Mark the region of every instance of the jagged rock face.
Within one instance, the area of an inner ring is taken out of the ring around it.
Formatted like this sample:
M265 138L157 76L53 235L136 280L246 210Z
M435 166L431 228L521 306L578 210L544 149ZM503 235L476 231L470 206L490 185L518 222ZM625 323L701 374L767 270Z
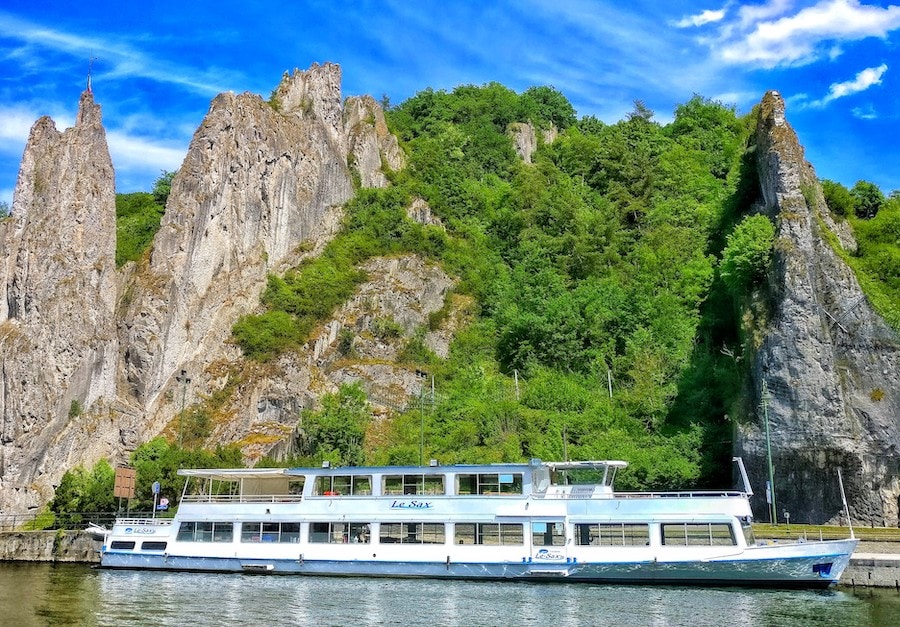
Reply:
M238 316L254 309L268 273L296 259L295 250L300 243L329 237L337 222L335 210L352 197L353 191L341 142L336 140L330 97L317 98L314 105L307 105L319 80L328 96L333 92L333 75L319 71L303 80L289 77L285 82L303 92L301 97L283 85L279 90L281 105L278 111L255 94L218 95L192 141L186 159L174 179L165 215L154 243L148 274L142 278L126 320L127 375L140 399L152 405L157 394L187 363L193 371L220 353Z
M278 272L320 252L339 227L344 203L354 195L349 163L354 162L364 185L383 185L382 164L402 168L402 158L374 99L360 99L346 115L341 105L340 67L329 63L285 76L269 103L252 94L217 96L193 139L184 163L174 179L166 211L149 259L116 275L114 259L116 237L114 179L98 108L89 93L83 97L76 127L60 135L47 118L37 122L24 155L11 218L0 222L0 386L0 508L10 512L45 503L64 471L80 464L89 466L102 457L122 462L137 445L160 433L178 414L183 398L188 405L222 388L236 369L242 369L250 383L231 398L235 426L258 417L259 386L312 389L301 401L311 407L321 390L304 361L288 356L285 368L253 368L227 340L238 316L255 311L269 272ZM189 386L177 382L182 369L192 378ZM69 410L76 399L84 413Z
M534 152L538 147L538 131L531 122L521 123L516 122L509 125L508 132L509 136L513 139L515 149L520 158L526 163L532 163L532 156ZM550 144L558 137L558 130L554 127L549 128L541 130L540 138L543 144Z
M346 100L344 108L344 126L346 130L351 164L359 174L361 186L367 188L384 187L389 183L382 169L382 161L392 171L397 171L404 167L405 160L396 138L388 130L383 112L370 95L361 97L350 97Z
M852 518L879 525L897 526L900 491L896 461L900 447L900 338L870 307L853 273L823 237L823 228L838 234L844 248L856 248L847 227L836 225L830 217L813 169L804 159L803 150L785 118L783 99L775 92L768 92L762 101L756 139L757 163L766 212L776 221L775 314L753 366L757 400L761 400L763 381L770 395L765 406L769 421L778 511L790 511L792 521L817 523L839 519L841 504L836 468L842 467ZM737 448L759 486L767 475L763 409L758 410L758 422L739 428ZM768 520L764 491L758 489L753 505L758 518Z
M12 214L0 236L0 448L0 511L19 511L42 504L52 493L52 485L73 461L91 457L89 440L114 443L119 432L107 419L85 423L77 410L115 400L118 351L114 318L116 301L114 173L101 120L101 112L89 91L81 95L76 125L60 134L50 117L40 118L33 127L26 146L14 196Z
M256 307L268 273L296 264L301 257L297 247L304 242L323 244L336 232L341 215L340 207L354 195L348 162L354 161L364 186L382 186L388 183L381 170L383 161L393 168L404 165L395 138L388 133L381 110L372 98L349 99L347 111L341 111L339 66L328 64L284 77L270 104L251 94L217 96L189 148L188 156L174 181L161 229L155 240L149 272L126 319L126 372L135 392L152 409L156 398L183 368L196 374L214 359L236 360L236 349L225 344L237 318ZM194 377L193 390L203 390L203 382Z
M337 310L332 320L322 325L302 350L282 357L271 367L272 371L247 382L245 387L236 398L245 399L247 406L234 412L235 418L218 426L209 438L212 443L238 442L251 461L269 452L275 442L286 440L285 445L276 447L275 455L290 456L290 435L297 423L301 410L314 408L322 394L336 391L342 383L362 382L370 401L376 406L396 409L404 407L410 398L417 398L427 382L413 369L396 364L396 360L405 343L418 332L424 331L423 343L445 356L449 343L448 332L460 324L461 313L455 307L437 329L429 329L429 316L443 308L447 297L455 282L438 267L413 254L395 258L375 258L365 264L364 269L369 276L350 301ZM389 334L379 333L379 324L394 322L398 327Z

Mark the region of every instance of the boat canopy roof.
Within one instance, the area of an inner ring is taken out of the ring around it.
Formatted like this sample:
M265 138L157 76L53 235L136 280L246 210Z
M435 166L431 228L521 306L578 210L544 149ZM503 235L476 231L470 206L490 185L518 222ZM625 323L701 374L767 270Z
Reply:
M553 471L594 469L596 470L625 468L628 464L623 461L608 460L551 462L545 462L535 459L528 463L512 463L435 466L379 466L375 467L357 466L331 466L300 468L218 469L180 469L177 475L223 481L238 481L246 479L270 479L280 477L293 477L309 474L323 475L366 474L437 474L445 472L503 472L520 471L530 468L545 467Z

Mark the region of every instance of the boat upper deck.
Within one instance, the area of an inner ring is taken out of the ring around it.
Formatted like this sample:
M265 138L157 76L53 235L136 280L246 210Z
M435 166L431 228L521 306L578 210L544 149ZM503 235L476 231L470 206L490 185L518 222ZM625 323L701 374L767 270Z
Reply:
M214 502L260 503L265 502L296 502L305 498L426 496L430 497L462 497L479 496L531 498L548 500L591 499L636 499L726 497L742 497L744 493L737 491L706 491L614 493L613 484L617 471L626 467L626 462L616 461L544 462L534 460L526 464L431 465L427 466L332 467L326 464L319 468L221 469L182 469L178 473L188 479L182 499L185 503Z

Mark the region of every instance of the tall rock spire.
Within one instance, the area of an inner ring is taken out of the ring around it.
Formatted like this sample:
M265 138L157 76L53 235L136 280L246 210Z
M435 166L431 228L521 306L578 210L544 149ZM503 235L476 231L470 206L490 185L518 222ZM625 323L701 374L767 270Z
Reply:
M81 445L87 437L77 420L79 412L102 398L114 398L117 346L114 314L116 301L114 172L98 105L88 90L81 95L75 126L60 133L51 119L44 117L35 122L26 145L14 195L11 223L0 235L0 373L0 510L14 511L45 503L63 470L59 460L79 459ZM52 459L51 470L43 462Z
M761 102L756 138L757 167L766 211L777 225L774 282L774 310L754 365L754 382L758 401L767 387L766 412L758 411L758 422L740 426L736 452L744 457L752 474L762 479L766 474L764 413L769 416L777 504L798 522L820 523L837 519L842 508L835 468L841 466L848 485L851 513L856 519L879 525L898 525L900 434L897 421L900 414L900 338L871 308L851 268L836 253L829 239L851 250L856 247L849 229L831 218L815 173L785 115L785 102L777 92L768 92ZM766 502L760 489L753 504L758 516L765 521Z

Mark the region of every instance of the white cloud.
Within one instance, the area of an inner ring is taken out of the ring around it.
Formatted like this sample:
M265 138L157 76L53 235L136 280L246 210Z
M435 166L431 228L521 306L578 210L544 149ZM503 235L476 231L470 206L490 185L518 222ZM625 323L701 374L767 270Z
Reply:
M28 138L32 125L43 115L50 115L53 119L57 129L61 131L75 123L74 119L68 114L61 112L61 108L52 107L52 111L45 110L39 111L23 105L9 107L0 107L0 152L20 155Z
M834 100L864 91L873 86L881 84L882 77L889 67L885 64L872 68L867 68L861 71L851 80L832 84L829 89L829 93L821 99L810 103L810 106L819 107L823 106Z
M871 104L861 107L857 107L852 110L853 116L859 119L866 120L870 120L877 119L878 115L873 106Z
M112 131L107 133L107 139L112 160L116 170L128 170L147 171L157 173L162 170L174 171L179 168L187 152L187 146L180 147L126 134L119 131Z
M885 38L888 33L900 27L900 6L891 5L886 7L859 4L859 0L822 0L793 14L786 14L791 5L782 0L777 0L765 5L741 7L738 22L723 25L719 39L711 44L722 59L728 63L757 65L768 68L785 65L803 65L824 57L833 58L841 52L840 43L874 37Z
M175 84L202 94L216 94L226 90L222 85L229 77L230 72L215 68L201 69L193 67L186 68L165 60L154 58L132 45L131 41L140 36L133 36L126 40L117 40L113 37L103 38L75 35L60 31L11 16L0 11L0 32L7 38L20 41L26 47L15 53L29 57L32 71L39 71L40 65L34 53L35 49L44 49L62 53L83 60L93 56L98 58L102 67L111 68L100 72L95 72L95 77L112 78L144 78L163 83Z
M698 27L707 24L721 21L726 16L726 7L719 10L705 10L698 14L684 17L673 25L679 28Z

